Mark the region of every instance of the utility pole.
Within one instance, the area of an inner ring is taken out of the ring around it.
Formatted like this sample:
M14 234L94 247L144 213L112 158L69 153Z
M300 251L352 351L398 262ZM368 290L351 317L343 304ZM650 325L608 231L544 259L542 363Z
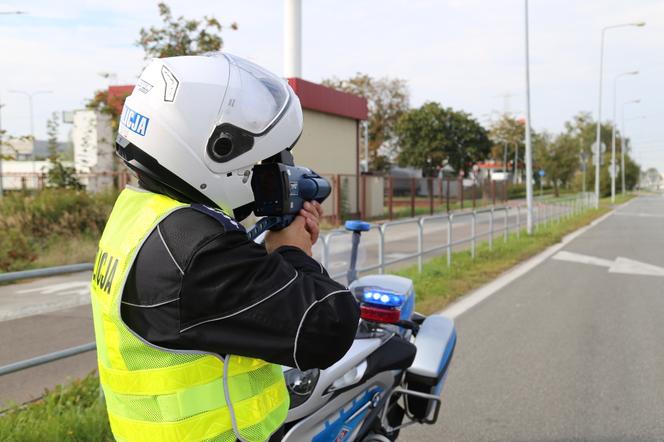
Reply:
M532 157L531 134L531 120L530 97L529 51L529 31L528 0L525 0L525 54L526 106L525 149L526 175L526 190L527 212L527 232L530 236L533 232L533 206Z
M36 142L34 126L34 118L33 101L33 97L40 94L49 94L53 92L49 90L44 90L32 92L21 91L17 90L11 90L10 93L14 93L24 95L28 98L29 110L30 130L30 134L32 141L32 164L33 174L36 174L35 157L35 150Z
M3 142L1 118L2 107L4 106L0 99L0 200L3 196L3 181L2 160L3 162L2 155L2 148ZM0 15L21 15L26 14L26 11L0 11Z
M623 103L621 107L621 168L622 194L625 194L626 190L625 177L625 161L626 141L627 139L625 129L625 106L629 104L636 104L640 103L640 99L635 99ZM636 119L646 118L645 116L636 117Z
M2 109L4 105L0 99L0 199L2 199L3 195L3 171L2 167L3 155L3 143L2 120Z
M365 172L369 172L369 150L368 143L369 145L368 130L369 123L368 121L364 121L363 127L364 137L364 157L366 164L365 168L366 168Z
M598 114L596 132L596 157L597 161L595 167L595 207L599 208L600 190L600 175L601 153L601 122L602 100L603 67L605 33L607 30L622 27L641 27L645 26L645 22L637 22L608 26L603 28L601 32L600 58L599 79L598 110Z
M302 78L302 37L301 0L285 0L284 31L284 76L287 78Z
M632 71L619 74L614 78L613 110L612 129L612 154L610 166L611 168L611 204L615 203L616 183L616 128L617 124L616 117L616 108L617 88L618 80L622 77L627 76L638 75L640 71ZM622 166L624 169L624 161Z

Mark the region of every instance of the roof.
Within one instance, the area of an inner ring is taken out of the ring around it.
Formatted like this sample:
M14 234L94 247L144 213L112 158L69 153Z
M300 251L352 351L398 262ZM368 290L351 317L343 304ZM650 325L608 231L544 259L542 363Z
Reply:
M365 98L301 79L297 78L289 78L288 82L300 100L302 107L306 109L358 120L366 120L368 116L368 106ZM109 106L116 108L118 113L121 111L125 98L132 93L134 85L119 85L117 86L109 86L108 91L108 98Z
M367 99L356 95L344 92L328 87L298 78L289 78L288 82L300 100L302 108L358 120L366 120L368 115Z

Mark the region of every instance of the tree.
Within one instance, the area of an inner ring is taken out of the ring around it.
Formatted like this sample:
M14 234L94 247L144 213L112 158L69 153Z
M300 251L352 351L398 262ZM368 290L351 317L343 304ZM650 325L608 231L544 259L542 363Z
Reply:
M593 159L594 153L592 147L596 140L596 123L589 112L581 112L564 124L564 134L574 139L577 147L577 153L583 152L586 157L588 187L589 191L594 191L595 175L595 169ZM611 146L613 123L607 122L601 124L600 131L600 140L606 147L600 169L600 193L604 196L610 195L611 183L609 172L609 166L611 158ZM625 145L626 187L632 190L638 183L638 173L639 167L629 153L629 139L623 139L620 131L616 129L616 164L620 166L621 162L620 148ZM617 178L617 190L621 187L619 174Z
M469 114L464 112L442 107L437 102L427 102L419 108L411 110L403 115L397 122L395 129L400 145L398 158L401 165L422 168L424 176L435 176L442 167L448 163L457 171L462 170L466 171L473 162L482 161L490 154L491 145L487 131Z
M221 50L224 42L219 34L222 30L222 26L216 18L205 16L201 19L185 19L182 15L174 20L170 7L161 1L158 6L160 16L163 23L162 27L141 28L138 41L136 43L144 49L146 59L154 57L158 58L187 55L194 55ZM233 22L229 26L233 31L238 29L237 23Z
M569 184L574 175L578 169L579 165L578 146L575 139L568 134L563 134L553 137L547 133L535 136L535 154L536 164L546 172L545 178L553 185L555 196L559 196L559 186Z
M370 169L376 171L384 171L389 170L391 163L389 156L394 155L395 145L395 125L398 120L409 108L409 93L407 84L404 80L384 77L386 78L375 79L365 74L357 73L354 77L343 79L334 78L323 80L322 84L346 92L364 97L368 103L368 141Z
M111 124L114 134L119 129L119 120L124 102L129 93L122 94L118 95L110 96L108 90L98 90L92 99L85 104L88 109L95 110L111 117Z
M516 169L518 166L516 159L524 160L525 154L525 147L524 143L525 133L525 125L505 112L498 120L493 122L490 127L489 135L493 145L491 149L491 155L494 159L504 163L504 169L511 160L513 164L513 171L516 175Z
M73 167L65 166L57 149L58 145L57 137L59 129L59 123L57 113L53 112L52 116L47 122L48 149L49 153L48 160L50 164L50 168L47 172L47 182L49 187L75 189L81 189L83 187L76 177L76 172Z

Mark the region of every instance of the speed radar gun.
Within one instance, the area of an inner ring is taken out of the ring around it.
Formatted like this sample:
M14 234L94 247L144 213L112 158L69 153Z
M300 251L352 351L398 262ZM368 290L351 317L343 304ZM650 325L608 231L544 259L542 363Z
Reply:
M255 199L254 214L262 217L248 233L249 238L253 240L267 230L280 230L288 226L294 220L306 201L316 201L321 203L331 194L331 187L329 181L307 168L293 165L292 156L287 150L275 157L258 165L254 166L252 175L251 184Z

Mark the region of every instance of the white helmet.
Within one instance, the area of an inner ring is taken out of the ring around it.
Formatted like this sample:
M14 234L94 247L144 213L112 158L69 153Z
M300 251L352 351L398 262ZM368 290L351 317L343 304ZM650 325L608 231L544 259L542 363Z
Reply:
M245 218L252 210L254 198L251 186L252 166L294 146L302 131L302 112L299 100L285 80L244 59L225 53L212 53L201 56L185 56L153 60L142 73L131 95L126 99L120 121L116 146L119 154L130 168L138 172L139 177L156 183L170 195L184 200L218 207L240 219Z

